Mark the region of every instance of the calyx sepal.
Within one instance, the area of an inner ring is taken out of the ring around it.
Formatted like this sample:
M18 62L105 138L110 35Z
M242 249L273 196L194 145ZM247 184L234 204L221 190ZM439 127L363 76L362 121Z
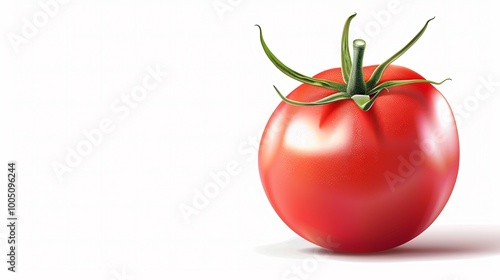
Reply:
M439 85L450 79L449 78L439 82L423 79L401 80L396 80L386 81L379 84L381 78L386 68L415 44L425 31L429 23L433 18L429 19L418 33L405 46L392 56L381 64L376 67L368 81L364 81L362 60L366 45L365 41L359 39L353 40L353 57L351 58L349 47L349 41L348 36L350 23L357 13L353 13L346 21L343 29L341 43L341 71L344 84L322 79L313 78L299 73L293 70L280 61L270 50L264 40L262 29L259 25L255 25L259 28L260 36L260 41L265 53L271 61L281 72L294 79L303 83L332 90L336 92L324 98L311 102L303 102L292 100L286 97L274 86L275 90L284 102L298 106L315 106L328 104L342 100L351 99L364 111L370 110L378 96L384 91L390 88L409 84L420 83L426 83Z

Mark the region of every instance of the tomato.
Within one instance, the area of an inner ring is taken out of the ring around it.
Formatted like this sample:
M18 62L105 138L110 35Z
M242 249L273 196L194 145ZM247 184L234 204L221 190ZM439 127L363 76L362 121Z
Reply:
M316 102L339 93L334 90L306 83L313 81L330 81L341 85L346 79L346 72L340 67L322 72L292 91L276 109L265 127L259 149L259 172L265 192L273 208L286 225L303 238L322 247L339 252L358 253L374 252L389 249L405 243L419 235L437 218L450 197L457 177L459 165L459 147L458 134L452 112L446 100L439 91L420 75L405 67L387 64L377 82L370 86L389 85L395 81L413 81L381 89L359 103L351 96L364 94L358 91L346 98L326 103ZM355 48L353 66L359 69L350 71L350 78L359 77L357 82L369 86L370 79L379 65L359 68ZM369 107L360 106L373 99Z

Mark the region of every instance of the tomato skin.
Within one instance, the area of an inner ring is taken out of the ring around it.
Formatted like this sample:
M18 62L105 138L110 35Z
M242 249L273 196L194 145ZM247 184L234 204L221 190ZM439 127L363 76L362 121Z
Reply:
M443 96L430 84L421 83L394 87L380 95L370 110L364 112L351 100L344 100L321 106L296 106L281 102L266 125L259 148L259 172L267 197L280 218L294 231L305 239L322 247L340 252L357 253L375 252L392 248L407 242L420 234L437 218L450 197L457 177L459 164L459 145L457 129L450 107ZM303 84L289 94L288 98L309 103L332 94L331 90ZM400 66L390 65L385 71L379 83L389 80L422 79L416 72ZM340 69L336 68L320 73L314 77L343 83ZM366 81L376 66L363 67Z

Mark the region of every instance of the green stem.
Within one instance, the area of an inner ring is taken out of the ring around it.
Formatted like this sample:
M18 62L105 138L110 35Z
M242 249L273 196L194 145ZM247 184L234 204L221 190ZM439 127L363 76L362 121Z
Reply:
M342 35L342 45L341 49L342 65L342 76L345 84L306 76L291 69L281 62L270 50L265 43L260 26L258 26L260 33L260 41L265 53L274 65L281 71L288 76L305 84L328 89L333 91L331 95L327 96L315 101L309 102L302 102L289 99L282 94L274 87L276 91L283 101L289 104L300 106L315 106L328 104L342 100L351 99L364 111L369 110L382 92L390 88L417 83L428 83L438 85L449 79L438 82L422 79L394 80L386 81L379 83L383 74L387 67L409 49L423 34L432 18L427 21L424 26L411 41L395 54L381 64L376 67L368 81L365 83L363 71L363 57L366 44L364 40L358 39L353 41L353 57L352 61L349 53L348 42L348 35L350 22L357 14L353 14L346 21Z
M352 66L349 80L347 84L347 93L352 96L358 94L366 94L367 91L366 86L364 79L363 68L363 59L364 51L366 46L366 42L361 39L356 39L353 43L353 62Z

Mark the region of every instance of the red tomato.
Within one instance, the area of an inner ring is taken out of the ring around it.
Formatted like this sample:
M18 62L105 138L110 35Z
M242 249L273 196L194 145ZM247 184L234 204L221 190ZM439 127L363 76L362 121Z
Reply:
M458 133L451 109L443 96L432 84L441 84L423 79L419 74L405 67L390 65L394 60L405 52L423 33L429 21L411 42L381 65L362 67L362 61L365 44L363 40L354 40L354 55L352 61L346 44L348 28L352 15L346 23L342 40L342 68L329 69L311 78L292 70L283 64L273 55L263 40L261 31L261 42L265 52L274 64L285 74L304 83L285 97L278 92L284 101L275 110L265 128L259 148L259 169L262 183L268 198L280 218L294 231L305 239L322 247L341 252L359 253L386 250L400 245L418 236L437 218L450 197L457 177L459 165L459 148Z
M432 85L421 83L391 88L389 92L380 95L370 110L362 111L351 99L320 106L308 107L295 106L282 102L272 115L263 133L259 153L259 170L266 194L276 212L289 227L302 237L322 247L342 252L370 252L389 249L409 241L425 230L437 217L444 207L452 192L458 171L459 161L459 146L457 130L450 108L445 99ZM308 85L301 85L287 97L299 101L314 101L331 94L330 90ZM380 82L398 79L423 79L420 75L407 68L390 65L384 73ZM339 67L321 73L314 77L338 82L343 81ZM363 68L366 79L370 76L375 66Z

